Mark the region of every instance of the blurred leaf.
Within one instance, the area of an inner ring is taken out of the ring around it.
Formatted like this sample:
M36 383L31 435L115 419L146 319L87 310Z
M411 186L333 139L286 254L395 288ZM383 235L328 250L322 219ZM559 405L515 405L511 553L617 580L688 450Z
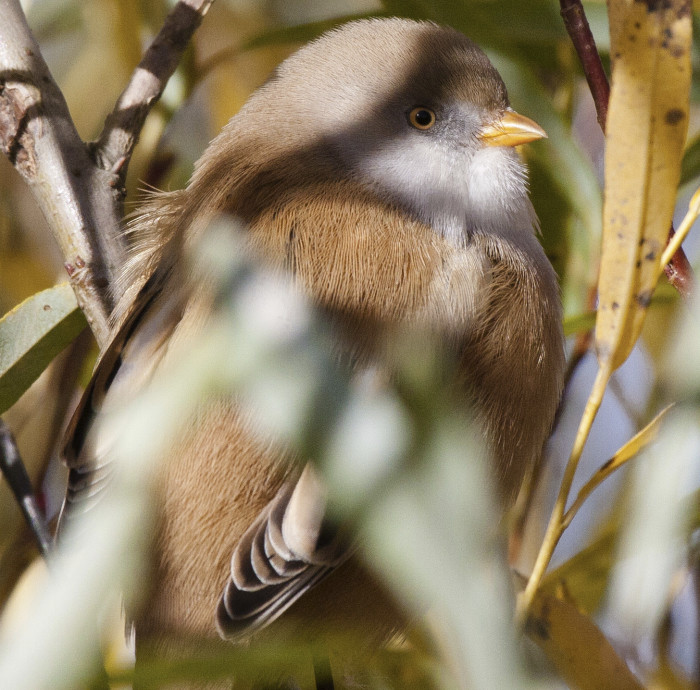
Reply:
M39 2L32 2L25 12L34 33L40 40L44 35L51 36L54 41L64 33L70 34L73 39L72 33L80 22L81 18L80 11L83 0L43 0Z
M536 77L526 66L499 53L490 52L489 56L506 83L511 102L516 110L532 118L547 131L549 139L527 146L528 160L536 160L532 171L548 170L545 184L536 183L541 191L539 197L532 198L538 210L547 221L542 227L546 245L560 247L565 243L569 248L565 255L566 263L564 294L566 311L585 309L584 297L587 293L589 285L595 281L594 249L601 234L602 192L591 163L582 153L571 137L569 125L553 106L551 97ZM569 227L577 227L583 230L570 237L564 236ZM551 198L559 207L558 213L546 210ZM567 220L566 207L581 224L572 224ZM554 191L547 192L546 184L552 184Z
M697 682L691 678L683 676L681 670L668 664L664 664L653 673L646 687L650 690L697 690Z
M654 636L666 617L674 573L683 568L687 558L687 543L695 514L695 507L686 503L687 492L697 472L697 459L700 453L700 428L695 408L677 406L672 410L656 442L645 449L643 458L636 462L630 477L630 508L623 517L624 530L619 541L616 561L610 581L607 608L609 619L614 622L615 630L633 644L638 644L650 636Z
M531 199L540 223L542 243L548 258L554 267L561 283L565 282L568 276L568 269L570 245L569 234L573 217L573 209L570 198L555 178L556 174L547 163L542 151L536 151L531 146L527 153L528 175Z
M604 54L609 53L610 47L610 40L608 16L607 3L595 1L583 1L583 5L590 28L593 35L599 52Z
M294 687L307 688L316 687L311 660L315 655L328 656L328 649L334 650L331 660L337 655L343 658L344 666L353 677L356 670L362 679L362 686L386 690L426 690L439 687L435 681L436 672L435 659L418 650L405 646L399 649L383 649L368 655L357 655L358 642L351 636L332 630L322 648L317 649L305 642L262 640L245 647L237 647L222 643L217 650L211 642L202 648L201 640L181 641L183 652L176 662L161 660L146 647L135 674L129 669L110 671L110 681L115 684L132 682L136 678L139 689L161 688L172 682L188 680L198 681L219 679L235 675L237 683L256 682L255 687L262 686L265 680L276 681L275 688L282 679L294 676ZM355 658L355 670L352 661L348 667L344 657Z
M595 540L564 563L547 574L542 581L541 591L554 593L563 588L569 598L575 601L578 608L585 613L592 613L598 609L606 590L610 572L614 562L614 552L620 525L619 516L614 515L604 526Z
M502 0L498 2L475 2L447 0L432 2L425 0L384 0L383 5L389 14L417 19L427 19L452 26L466 34L483 48L491 48L520 59L525 58L524 47L538 47L542 49L531 53L540 66L552 66L556 58L555 47L566 35L555 5L548 0L534 0L524 3L519 0Z
M685 150L682 161L680 184L682 185L690 181L694 178L700 176L700 136L696 136L688 145Z
M72 289L67 282L30 297L5 315L0 321L0 414L8 409L43 371L58 353L62 351L87 325L84 316L78 306Z
M567 683L572 687L582 690L642 690L643 686L631 672L625 663L618 655L610 643L589 617L578 611L573 604L551 595L541 592L536 595L526 626L527 635L537 643Z
M423 441L423 455L410 466L395 474L365 512L364 536L369 559L392 585L395 592L418 612L429 606L440 619L438 640L442 645L442 655L453 674L443 687L505 688L521 687L524 680L517 656L510 617L508 590L499 556L497 523L490 500L489 484L478 435L472 430L469 420L436 407L428 413L433 417L430 431Z
M599 607L607 589L611 571L616 559L616 548L622 523L627 511L626 503L619 500L591 543L565 562L551 571L543 578L541 590L553 594L563 590L568 598L575 602L578 609L585 613L594 613ZM700 527L700 490L696 490L686 498L678 510L689 515L687 530L688 536Z
M256 36L243 44L240 50L251 50L272 45L307 42L319 36L325 32L347 22L368 17L382 15L375 13L360 13L340 16L332 19L292 26L268 30Z
M57 75L57 80L69 105L76 126L83 139L90 139L96 136L102 128L104 121L127 82L142 53L140 13L136 10L136 0L94 0L80 5L84 30L79 52L68 62L66 73ZM74 50L75 41L61 43L61 50ZM99 85L99 88L86 88L86 85Z
M565 336L568 336L592 330L595 324L596 312L592 311L587 313L576 314L570 317L565 318L563 326Z
M690 58L691 25L682 0L650 7L642 3L629 3L620 0L610 3L611 36L614 65L607 131L604 229L599 286L599 306L596 327L596 344L599 361L606 371L613 371L626 359L638 337L661 269L660 257L668 236L680 173L680 161L689 118Z

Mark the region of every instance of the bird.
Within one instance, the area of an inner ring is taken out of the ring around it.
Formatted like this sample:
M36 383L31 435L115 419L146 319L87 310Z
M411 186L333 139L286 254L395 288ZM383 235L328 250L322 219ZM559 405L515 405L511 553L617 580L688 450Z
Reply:
M490 457L490 468L502 510L511 505L526 473L539 462L562 393L564 370L562 310L557 277L538 240L538 221L529 198L526 167L516 147L547 136L540 126L511 108L503 80L483 51L459 31L430 22L396 18L373 18L348 22L316 38L283 61L209 144L185 189L155 193L131 223L135 246L116 291L124 294L115 311L111 338L68 429L63 455L71 471L58 531L98 501L110 482L109 445L101 442L99 421L104 409L128 404L172 358L172 352L201 332L212 309L211 293L196 283L181 256L221 214L236 218L257 261L289 278L335 324L340 360L357 375L376 368L392 376L392 349L385 343L403 327L425 328L444 342L456 361L449 390L472 411ZM151 585L140 609L133 614L138 658L140 644L167 655L177 653L174 640L188 637L243 642L278 626L301 636L326 625L359 631L368 645L380 645L406 623L406 613L346 538L318 517L327 509L323 478L310 458L299 462L284 444L265 436L235 397L219 397L202 404L181 436L172 442L158 482Z

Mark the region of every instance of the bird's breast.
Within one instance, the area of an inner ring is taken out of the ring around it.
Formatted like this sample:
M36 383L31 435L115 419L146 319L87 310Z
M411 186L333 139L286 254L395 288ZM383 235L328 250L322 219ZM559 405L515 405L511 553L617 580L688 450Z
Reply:
M491 263L485 253L470 243L456 244L448 241L430 226L391 203L350 185L338 184L335 188L309 189L263 209L251 219L251 242L268 262L291 273L317 303L352 315L356 320L388 325L412 325L450 331L468 329L488 283Z

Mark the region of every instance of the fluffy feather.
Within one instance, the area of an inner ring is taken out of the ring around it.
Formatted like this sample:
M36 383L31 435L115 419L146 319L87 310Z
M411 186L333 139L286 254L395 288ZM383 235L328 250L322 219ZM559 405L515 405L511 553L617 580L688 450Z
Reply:
M499 119L508 107L505 86L482 52L460 33L431 24L395 19L355 22L322 37L287 60L210 145L186 190L155 196L134 224L140 247L125 275L113 342L103 357L70 432L67 457L72 471L64 521L74 507L93 498L110 448L93 423L102 406L123 404L205 324L211 301L184 270L181 253L217 214L229 213L246 223L250 245L264 263L289 272L338 327L339 348L360 372L370 367L392 374L392 337L405 325L430 329L459 361L458 375L445 385L474 412L483 430L503 504L512 500L526 469L537 462L554 416L562 385L564 361L557 279L536 239L523 166L513 149L485 147L479 136L482 127ZM149 640L162 647L169 636L216 635L215 620L221 633L240 639L279 617L307 635L324 626L352 626L372 642L383 640L403 619L392 599L352 555L348 542L328 536L322 491L306 470L297 476L286 449L263 436L234 400L214 400L204 406L172 447L161 479L152 594L136 619L137 641ZM410 127L406 114L417 105L435 112L436 125L426 132Z

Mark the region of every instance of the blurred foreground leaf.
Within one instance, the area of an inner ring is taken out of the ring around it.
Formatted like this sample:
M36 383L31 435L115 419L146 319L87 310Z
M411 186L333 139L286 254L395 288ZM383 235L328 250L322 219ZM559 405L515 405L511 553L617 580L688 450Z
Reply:
M0 320L0 413L6 411L38 377L48 365L87 325L84 315L78 306L72 289L67 282L33 295L13 309Z
M358 667L356 671L362 679L362 687L379 688L383 690L429 690L435 687L436 661L424 652L408 646L357 655L357 640L339 632L331 633L323 647L315 648L306 641L261 641L242 647L224 643L202 647L202 640L180 641L184 653L176 661L160 659L146 648L135 671L116 668L110 672L110 683L115 684L126 684L136 681L140 689L146 690L166 687L170 683L188 681L215 681L234 676L237 684L254 683L259 687L267 681L281 688L280 681L293 677L294 687L315 688L313 659L327 657L329 649L346 651L355 656Z
M552 594L563 589L567 597L574 601L578 609L586 613L594 613L599 607L607 590L611 572L617 558L616 550L626 508L617 507L607 519L591 543L572 557L546 575L542 582L542 591ZM677 511L688 516L687 533L691 534L700 527L700 489L692 494L680 505L675 507Z
M641 690L643 686L632 673L594 622L571 603L540 591L535 598L526 626L529 637L538 644L566 682L579 690Z

